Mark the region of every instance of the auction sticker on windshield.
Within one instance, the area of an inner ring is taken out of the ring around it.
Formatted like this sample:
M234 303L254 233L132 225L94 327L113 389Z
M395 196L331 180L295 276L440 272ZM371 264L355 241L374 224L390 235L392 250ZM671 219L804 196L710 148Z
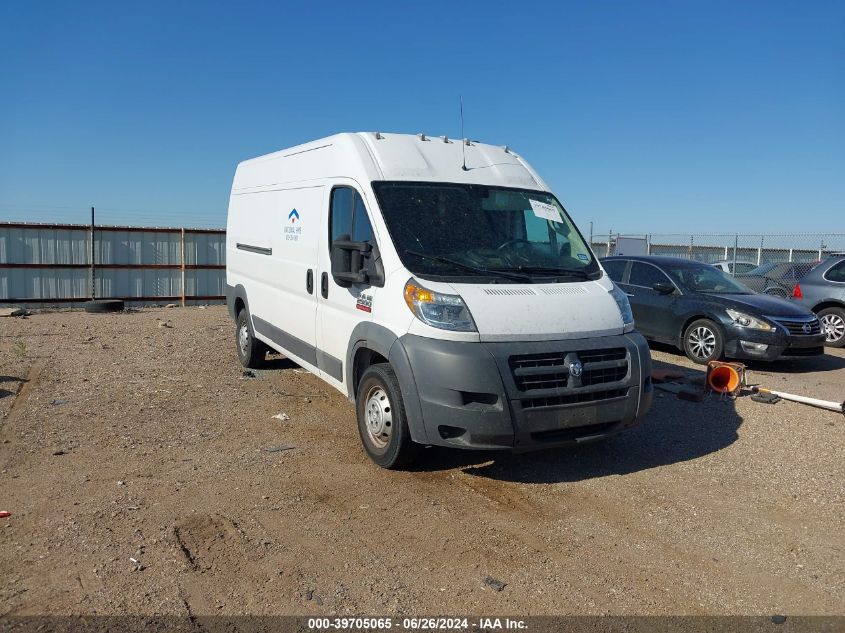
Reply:
M558 210L555 206L531 199L529 200L534 213L537 217L559 223L562 223L562 219Z

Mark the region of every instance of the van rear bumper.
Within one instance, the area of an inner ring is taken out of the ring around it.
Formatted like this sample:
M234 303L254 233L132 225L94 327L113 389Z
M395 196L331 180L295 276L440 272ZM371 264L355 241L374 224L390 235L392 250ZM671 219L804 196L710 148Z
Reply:
M421 441L423 433L413 433L423 427L426 443L467 449L507 449L523 451L596 441L615 434L640 422L650 407L653 391L650 379L651 361L645 338L634 332L624 335L587 339L533 342L473 343L446 341L406 335L396 340L410 371L400 372L400 382L404 395L411 389L420 406L406 407L414 440ZM391 358L400 350L393 348Z

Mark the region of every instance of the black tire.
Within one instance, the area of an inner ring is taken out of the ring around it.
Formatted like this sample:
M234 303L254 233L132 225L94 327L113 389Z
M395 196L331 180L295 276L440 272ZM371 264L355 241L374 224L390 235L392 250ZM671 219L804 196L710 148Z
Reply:
M842 329L845 327L845 308L835 307L830 307L819 311L817 315L821 322L822 326L822 330L826 335L825 345L830 347L839 348L845 347L845 330Z
M268 348L263 342L255 338L248 312L244 307L238 314L236 321L235 339L237 355L242 366L246 368L255 369L262 367L266 361L266 355Z
M711 361L720 359L724 351L724 338L720 326L710 319L700 319L691 323L686 329L683 336L683 348L687 357L695 363L704 365Z
M115 299L103 299L99 300L93 300L89 301L84 304L84 310L89 313L107 313L123 311L125 308L125 304L123 300Z
M406 467L412 463L417 456L421 447L412 441L398 381L394 372L389 364L383 363L371 366L364 372L359 381L356 398L356 411L359 432L364 449L373 462L385 469L394 469Z

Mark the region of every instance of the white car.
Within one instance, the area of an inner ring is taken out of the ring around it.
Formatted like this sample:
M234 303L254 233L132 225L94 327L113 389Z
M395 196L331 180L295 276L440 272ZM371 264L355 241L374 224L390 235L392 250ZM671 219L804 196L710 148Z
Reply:
M731 260L723 260L710 264L730 274L745 274L758 267L758 264L745 261L739 261L735 262Z
M366 452L380 467L393 468L409 463L422 444L463 448L526 450L603 439L641 421L652 399L649 350L643 337L636 333L627 296L613 285L575 225L543 180L522 158L507 148L448 138L374 133L347 132L240 163L235 174L228 211L226 253L227 301L236 323L237 354L244 367L260 366L269 348L277 350L332 385L355 403L359 432Z

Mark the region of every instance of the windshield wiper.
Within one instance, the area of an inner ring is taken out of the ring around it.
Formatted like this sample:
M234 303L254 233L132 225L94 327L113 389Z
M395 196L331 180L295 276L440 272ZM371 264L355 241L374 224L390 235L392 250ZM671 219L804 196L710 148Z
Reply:
M495 270L515 271L529 273L547 273L552 276L558 275L565 276L575 276L580 277L586 280L592 280L593 278L590 273L583 269L575 269L558 267L526 266L520 265L513 268L502 269L500 268Z
M532 281L529 275L495 269L488 269L465 264L459 261L443 256L428 254L412 250L404 250L403 253L412 255L421 258L448 264L480 274L489 275L497 275L507 278L522 281Z

